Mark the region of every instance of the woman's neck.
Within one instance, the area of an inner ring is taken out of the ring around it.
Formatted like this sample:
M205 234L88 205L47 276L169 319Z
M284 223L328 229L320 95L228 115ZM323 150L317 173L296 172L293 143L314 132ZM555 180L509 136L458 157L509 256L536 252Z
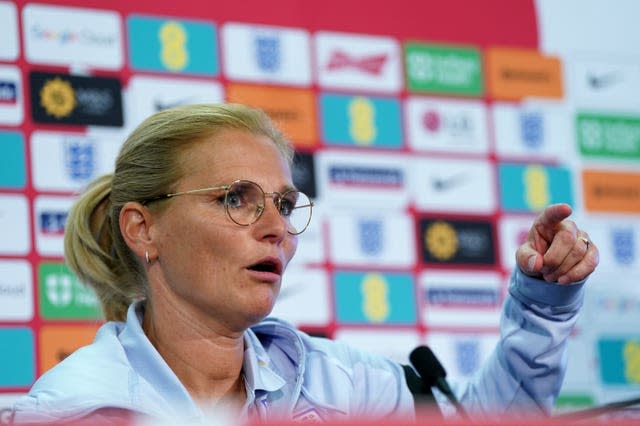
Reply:
M205 325L192 316L179 309L173 309L171 305L156 300L154 304L147 302L143 323L143 329L150 341L189 392L193 399L203 404L230 404L242 403L246 398L242 369L244 354L244 338L242 334L221 333Z

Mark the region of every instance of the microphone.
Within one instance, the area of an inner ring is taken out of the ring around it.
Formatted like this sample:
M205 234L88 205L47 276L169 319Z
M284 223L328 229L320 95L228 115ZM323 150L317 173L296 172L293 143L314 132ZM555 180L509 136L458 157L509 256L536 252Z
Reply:
M459 415L465 420L469 420L469 417L465 410L457 399L446 380L446 371L433 352L428 346L419 346L412 351L409 358L412 365L420 375L426 386L430 387L435 386L444 394L456 409Z

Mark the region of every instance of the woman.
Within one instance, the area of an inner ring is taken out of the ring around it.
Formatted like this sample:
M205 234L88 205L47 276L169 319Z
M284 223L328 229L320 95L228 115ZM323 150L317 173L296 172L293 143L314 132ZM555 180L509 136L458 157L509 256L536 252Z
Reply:
M239 105L191 105L157 113L134 130L122 147L113 174L97 179L78 200L69 214L65 235L66 260L81 280L96 289L107 321L92 344L79 350L41 377L15 407L15 422L121 419L133 415L203 421L209 412L228 412L240 419L326 421L350 418L413 418L414 404L401 365L329 340L310 337L283 322L265 319L278 297L282 274L295 252L298 235L304 231L311 217L312 202L293 187L291 172L292 149L263 112ZM597 265L597 250L567 217L571 211L566 204L548 207L534 223L528 241L517 252L519 269L514 275L503 318L504 336L493 357L474 381L455 388L463 404L473 411L492 413L514 408L538 411L548 410L560 386L564 370L562 353L582 298L582 283Z

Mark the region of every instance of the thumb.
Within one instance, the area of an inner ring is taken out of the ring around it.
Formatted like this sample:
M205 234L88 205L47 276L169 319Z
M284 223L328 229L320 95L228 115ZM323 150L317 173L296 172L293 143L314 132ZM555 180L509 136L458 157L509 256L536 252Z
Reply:
M534 247L531 242L526 242L520 246L516 252L516 263L523 272L528 275L536 275L540 273L543 265L543 257Z

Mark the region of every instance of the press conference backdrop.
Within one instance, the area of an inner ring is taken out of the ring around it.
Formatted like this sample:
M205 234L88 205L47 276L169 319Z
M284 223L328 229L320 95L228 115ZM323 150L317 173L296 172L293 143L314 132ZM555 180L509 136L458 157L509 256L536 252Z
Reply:
M63 263L62 241L67 213L75 195L93 178L110 170L125 135L147 115L171 106L197 102L241 102L264 108L290 137L299 151L294 172L295 184L314 197L317 209L283 284L282 293L274 313L312 333L345 340L406 363L411 348L427 342L440 357L451 378L464 379L477 369L498 340L498 320L517 246L522 242L534 215L549 203L568 202L601 251L601 267L590 281L584 310L571 342L567 376L558 409L603 403L640 394L640 255L640 31L632 18L640 15L640 5L632 1L434 1L277 1L221 2L95 1L0 1L0 362L0 407L26 391L35 379L78 347L91 341L101 322L96 297L79 283Z

